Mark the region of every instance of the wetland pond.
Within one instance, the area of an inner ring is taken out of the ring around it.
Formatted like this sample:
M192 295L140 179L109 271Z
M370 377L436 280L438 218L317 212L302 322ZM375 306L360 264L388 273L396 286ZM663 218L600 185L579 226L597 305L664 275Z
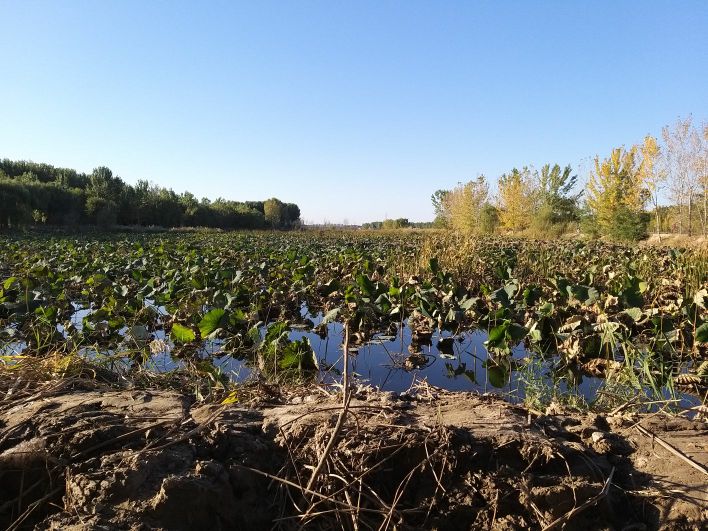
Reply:
M79 239L38 235L0 239L0 361L7 364L57 355L89 358L130 377L143 369L166 373L176 370L213 390L212 384L253 381L339 384L343 370L343 321L350 322L350 369L357 381L388 391L404 392L421 380L445 390L493 393L540 408L556 400L610 410L632 399L652 407L701 405L708 386L708 290L705 254L700 252L627 247L598 243L460 238L456 235L248 234L201 234L106 235Z
M530 392L547 402L555 396L571 397L575 403L593 403L603 391L604 378L584 374L575 368L561 366L557 357L544 358L526 348L523 342L519 342L508 355L500 358L491 356L485 345L488 335L484 330L470 330L456 334L436 331L421 341L415 335L405 320L392 334L377 333L365 342L350 344L350 371L358 383L371 385L384 391L405 392L418 382L424 381L438 388L454 391L469 391L497 394L512 402L522 402ZM301 311L302 322L289 324L289 341L307 341L312 348L317 361L318 372L314 381L324 384L335 384L341 381L343 370L343 349L344 324L337 322L323 323L323 314L311 315L304 305ZM258 363L252 358L231 356L220 339L207 339L200 347L195 357L205 361L220 374L237 384L259 377ZM176 344L159 328L141 338L144 343L149 343L152 353L143 366L156 372L165 373L184 368L187 362L172 353ZM131 359L121 355L125 350L119 346L101 352L92 347L79 350L83 356L110 364L111 368L127 371L135 365ZM70 325L81 330L85 318L93 311L76 304ZM0 355L21 355L27 346L22 341L0 346ZM687 393L678 393L673 398L680 407L690 407L700 404L700 399ZM134 347L135 332L125 327L121 332L126 347ZM152 306L161 316L166 314L165 308ZM260 336L265 337L267 326L261 326ZM57 331L66 335L65 327L58 325ZM666 399L672 398L667 390Z

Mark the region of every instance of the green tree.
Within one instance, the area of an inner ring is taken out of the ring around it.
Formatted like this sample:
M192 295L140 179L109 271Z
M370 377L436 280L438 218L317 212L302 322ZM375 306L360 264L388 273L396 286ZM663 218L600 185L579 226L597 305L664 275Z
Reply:
M89 217L97 224L103 226L109 226L117 223L119 208L125 187L124 183L119 177L115 176L109 168L101 166L94 169L89 178L86 193L86 211Z
M29 223L34 219L53 225L87 223L107 226L116 224L139 225L155 225L167 227L187 225L236 229L256 229L265 227L265 201L240 202L220 199L213 202L207 199L198 200L192 193L176 194L173 190L152 184L145 180L140 180L133 186L126 184L107 167L98 167L89 175L78 173L74 170L30 162L1 159L0 164L0 198L4 201L0 208L0 227ZM300 209L295 203L284 203L274 198L268 202L271 227L277 228L291 228L300 224Z
M583 192L573 193L575 187L577 183L577 175L573 175L571 166L569 165L562 169L558 164L551 166L547 163L541 169L538 179L538 202L540 206L547 207L551 214L551 222L556 223L562 223L576 220L578 215L578 201Z
M498 209L493 205L489 203L486 203L482 206L479 218L479 232L486 234L493 234L497 229L500 222Z
M288 228L292 228L300 223L300 216L301 214L298 205L291 203L286 203L284 206L284 221L283 225Z
M32 215L31 197L27 188L20 183L10 180L3 180L0 180L0 227L13 227L31 221Z
M410 226L410 221L406 218L399 218L395 219L387 219L383 221L381 228L386 229L395 229L406 228Z
M179 197L179 202L184 213L183 218L185 224L189 226L195 226L194 221L200 205L198 200L191 192L183 192Z
M577 183L577 175L573 175L572 170L569 165L562 169L558 164L553 165L547 164L542 167L540 172L536 173L535 179L536 187L532 190L533 200L533 213L531 225L534 230L545 234L558 235L565 231L568 223L579 220L579 200L583 192L574 193L574 189Z
M445 225L445 200L450 191L448 190L439 189L431 195L431 201L433 205L435 216L435 221L436 225Z

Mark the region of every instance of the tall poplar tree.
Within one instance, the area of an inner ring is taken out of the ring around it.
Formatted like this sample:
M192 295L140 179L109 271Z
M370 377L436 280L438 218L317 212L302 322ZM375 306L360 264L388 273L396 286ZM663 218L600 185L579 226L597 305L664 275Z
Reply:
M693 203L698 189L697 167L696 162L699 144L697 130L693 127L691 114L685 119L678 118L673 127L665 126L662 130L662 134L666 147L666 155L670 194L679 211L679 233L683 232L685 214L688 235L692 234Z
M452 190L444 194L442 201L444 217L448 226L454 229L466 232L482 232L486 225L481 222L488 196L488 185L484 176L480 175L476 180L472 180L466 183L461 183Z
M666 174L657 164L660 154L660 149L656 138L648 134L639 149L641 156L641 161L639 167L639 171L641 175L641 179L650 195L650 199L654 208L655 218L655 231L660 240L661 224L659 202L659 192L663 183L666 179Z
M536 206L532 195L533 189L532 184L531 171L525 166L521 171L515 168L510 173L502 175L498 180L499 206L499 216L502 227L508 230L516 232L524 230L530 225L532 213Z
M623 148L614 148L607 159L595 158L595 163L587 187L587 206L593 217L596 226L600 233L620 239L641 239L645 235L647 220L643 209L647 196L637 158L637 145L627 150Z

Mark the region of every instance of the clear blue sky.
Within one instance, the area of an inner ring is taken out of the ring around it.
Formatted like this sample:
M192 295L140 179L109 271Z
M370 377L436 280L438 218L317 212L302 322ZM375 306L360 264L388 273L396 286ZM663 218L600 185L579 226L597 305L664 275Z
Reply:
M658 136L663 125L691 112L698 121L708 119L708 1L536 1L516 2L312 1L252 2L58 1L0 0L0 157L46 162L85 171L104 164L130 183L143 179L210 198L263 199L273 196L299 204L306 221L359 222L390 217L431 220L430 193L483 173L492 179L515 166L553 162L578 166L596 154L604 155L615 145L638 143L647 132Z

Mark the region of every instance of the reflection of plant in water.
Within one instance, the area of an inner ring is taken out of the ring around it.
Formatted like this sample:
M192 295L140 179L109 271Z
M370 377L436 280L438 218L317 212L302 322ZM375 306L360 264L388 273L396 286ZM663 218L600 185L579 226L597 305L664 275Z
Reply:
M571 368L563 365L553 368L549 365L549 361L537 356L526 358L524 363L519 366L517 377L519 385L516 391L518 400L522 401L528 407L542 412L548 407L553 404L578 410L586 410L589 406L579 388L581 377Z
M631 341L625 340L619 345L625 362L619 370L613 370L606 373L603 385L598 394L596 406L602 409L610 409L621 405L629 401L639 404L644 403L663 404L669 407L678 401L673 377L678 368L678 362L646 347L638 348Z
M299 379L313 376L318 368L315 354L306 337L293 342L289 337L289 326L287 322L276 322L269 326L263 339L258 346L258 358L260 370L273 379Z
M466 363L462 362L458 363L456 368L451 362L446 362L445 365L446 370L446 374L448 378L454 378L463 375L469 379L472 383L477 384L475 373L473 370L468 370Z

